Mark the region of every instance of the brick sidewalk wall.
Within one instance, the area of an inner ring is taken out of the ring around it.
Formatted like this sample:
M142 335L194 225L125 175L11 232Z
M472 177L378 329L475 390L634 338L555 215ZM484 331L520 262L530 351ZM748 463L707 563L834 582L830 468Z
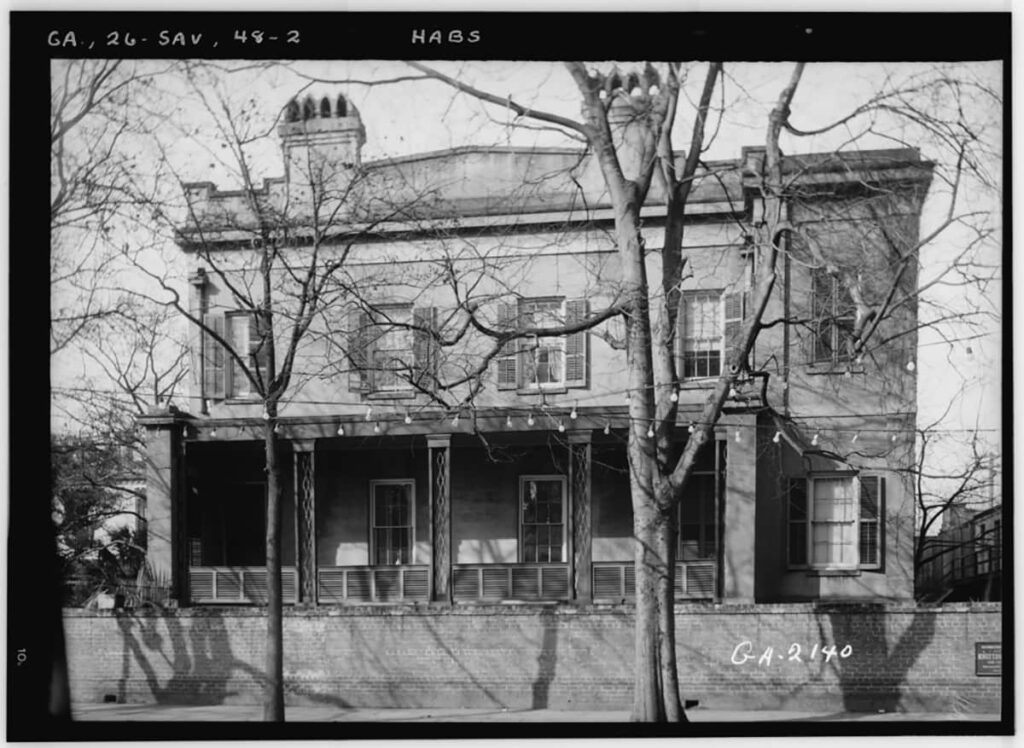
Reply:
M631 701L633 610L626 606L579 607L523 605L397 608L383 607L288 609L285 613L285 673L289 703L363 707L492 707L572 709L628 708ZM718 709L879 710L998 712L1002 678L975 676L975 642L1001 642L1000 604L958 604L932 608L907 605L789 605L745 606L681 605L677 607L679 671L682 695ZM84 704L104 701L182 704L256 704L260 699L265 621L258 609L221 607L155 612L65 610L65 626L73 699Z

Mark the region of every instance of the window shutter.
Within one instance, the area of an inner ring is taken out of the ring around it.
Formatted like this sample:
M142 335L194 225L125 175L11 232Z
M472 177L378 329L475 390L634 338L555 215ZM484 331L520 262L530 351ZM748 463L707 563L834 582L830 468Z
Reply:
M204 331L204 396L211 399L225 399L225 376L226 352L221 344L215 340L209 332ZM225 317L221 314L207 313L203 319L205 326L223 338L225 334Z
M265 388L268 384L266 378L269 372L269 358L270 348L269 344L264 344L260 321L260 317L255 313L248 316L249 326L248 349L250 366L262 381Z
M430 389L435 385L438 369L438 351L437 341L433 333L436 332L436 310L432 307L413 308L413 351L416 381L419 387Z
M724 314L724 346L723 357L727 366L734 363L739 364L737 357L738 350L742 343L741 335L745 313L745 304L746 298L744 293L726 293L723 298Z
M865 476L860 478L859 537L859 565L872 567L881 566L884 546L884 518L885 478L878 476Z
M803 478L790 478L787 485L789 534L788 539L788 562L791 567L797 567L806 566L808 561L808 506L807 481Z
M497 388L500 390L517 389L519 381L517 346L516 341L511 341L504 344L496 357L497 367ZM508 303L499 303L497 325L500 331L510 331L515 328L516 312L516 306Z
M567 387L587 387L589 370L588 361L588 342L589 334L586 330L567 336L565 344L565 382ZM584 299L566 300L565 307L565 325L574 325L583 322L588 314L588 301Z
M348 355L350 363L349 382L349 390L355 392L368 392L371 388L371 372L369 367L370 355L369 347L370 341L370 320L369 315L360 310L350 312L350 318L348 342Z

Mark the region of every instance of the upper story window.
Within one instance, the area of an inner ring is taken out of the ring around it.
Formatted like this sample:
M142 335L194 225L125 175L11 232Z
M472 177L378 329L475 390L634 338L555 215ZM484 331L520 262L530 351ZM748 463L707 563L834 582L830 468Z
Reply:
M680 374L683 379L696 379L718 377L741 330L747 296L741 293L724 293L717 290L686 291L682 295L679 324L681 359Z
M815 268L811 270L812 278L812 303L811 307L813 336L812 353L812 361L833 364L849 360L855 322L856 309L849 291L840 279L823 268Z
M258 327L258 316L252 313L239 311L222 315L211 313L204 316L205 325L232 346L232 351L244 360L252 375L264 379L268 373L269 347L264 345ZM235 358L209 332L204 332L204 355L203 366L204 397L213 399L236 398L250 398L258 396L258 390Z
M505 345L497 358L497 384L499 389L539 390L588 386L589 363L588 356L588 332L580 332L575 334L558 336L533 335L517 339ZM523 299L517 304L499 304L499 328L517 330L555 328L576 324L585 319L588 312L587 300L537 299Z
M818 475L789 481L788 502L789 543L788 556L790 567L805 567L824 570L859 569L878 569L882 567L883 549L885 479L878 476Z
M419 389L428 389L432 387L437 364L437 346L433 331L435 327L435 310L430 307L415 307L407 304L379 306L371 313L360 310L352 313L349 327L350 390L368 394L391 395L413 394Z

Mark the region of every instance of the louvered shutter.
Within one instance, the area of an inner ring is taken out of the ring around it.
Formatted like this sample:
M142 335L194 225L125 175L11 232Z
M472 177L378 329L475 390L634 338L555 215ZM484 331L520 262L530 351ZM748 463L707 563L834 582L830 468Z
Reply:
M208 332L204 331L203 337L204 341L204 396L211 399L224 399L226 382L225 372L226 364L226 353L222 345ZM223 339L225 332L225 317L221 314L208 313L203 317L204 325Z
M859 535L859 562L861 566L882 566L884 554L884 516L885 494L885 478L880 476L862 476L860 480Z
M499 390L517 389L519 381L517 346L516 341L510 341L503 345L496 358L497 366L497 386ZM514 329L516 317L516 305L501 302L498 306L498 330L509 331Z
M434 334L436 330L436 310L432 307L419 307L413 309L413 351L416 381L419 386L426 389L432 389L436 382L438 362L438 352L437 341Z
M588 342L589 334L587 330L566 336L565 345L565 382L567 387L587 387L589 370L588 361ZM565 325L573 325L581 323L588 317L588 302L585 298L565 301Z
M742 331L746 301L746 293L726 293L723 298L724 316L724 358L727 366L734 363L741 364L737 359L738 348L742 345Z
M349 390L355 392L370 392L372 384L372 373L369 367L370 359L370 316L361 310L355 310L349 316L348 354L350 366L349 377Z

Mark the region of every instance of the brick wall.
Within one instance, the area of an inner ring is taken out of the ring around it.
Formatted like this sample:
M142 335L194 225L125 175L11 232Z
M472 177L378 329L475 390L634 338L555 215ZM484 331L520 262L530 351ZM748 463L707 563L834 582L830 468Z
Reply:
M285 615L285 670L289 702L352 706L446 706L627 709L630 705L633 619L631 607L574 608L525 605L405 609L377 607L288 610ZM974 642L1001 640L1001 607L997 604L956 605L918 609L908 605L792 605L758 606L678 606L680 680L683 694L710 708L939 711L998 712L1002 679L974 675ZM259 700L265 623L258 609L198 608L162 613L64 611L73 699L97 703L112 695L120 702L197 703L253 703ZM835 654L827 658L822 649L835 645Z

